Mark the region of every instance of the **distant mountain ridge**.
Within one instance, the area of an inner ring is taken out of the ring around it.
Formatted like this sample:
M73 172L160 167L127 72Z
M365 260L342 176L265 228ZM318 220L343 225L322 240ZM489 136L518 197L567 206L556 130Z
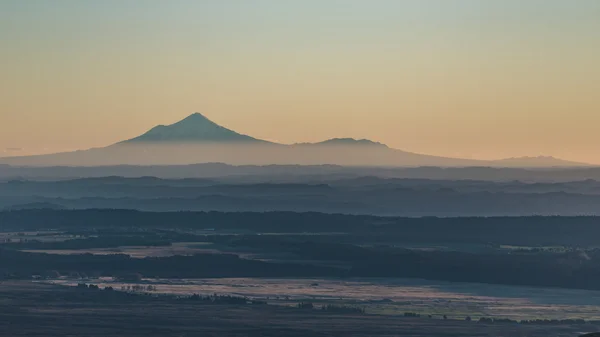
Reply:
M590 165L557 159L552 157L536 157L512 158L496 161L490 161L433 156L409 152L391 148L384 144L367 139L335 138L315 143L301 143L289 145L271 142L242 134L217 124L200 113L195 113L172 125L161 125L154 127L142 135L102 148L45 155L0 158L0 164L27 166L95 166L118 165L184 165L217 162L235 165L318 165L328 164L347 166L416 167L423 166L456 167L580 167Z
M545 166L564 166L562 167L571 166L587 166L587 164L564 160L550 156L539 156L535 157L527 156L522 157L515 157L498 160L495 162L502 163L508 165L517 167L522 166L530 166L534 165Z

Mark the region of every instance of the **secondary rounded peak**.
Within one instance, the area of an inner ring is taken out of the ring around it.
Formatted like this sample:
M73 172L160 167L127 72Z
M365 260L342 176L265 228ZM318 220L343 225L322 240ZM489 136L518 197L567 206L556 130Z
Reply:
M383 147L387 148L388 146L382 143L377 142L366 139L342 138L333 138L321 142L311 143L305 142L307 143L297 143L292 145L297 146L345 146L374 146Z
M331 145L364 145L377 146L381 146L388 147L384 144L367 139L342 138L333 138L316 144Z

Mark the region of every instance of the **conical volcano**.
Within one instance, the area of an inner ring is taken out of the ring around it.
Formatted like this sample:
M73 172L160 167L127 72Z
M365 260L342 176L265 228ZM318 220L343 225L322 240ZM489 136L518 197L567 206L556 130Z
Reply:
M155 127L138 137L122 142L122 143L179 143L229 142L265 142L255 138L241 134L221 126L213 122L200 113L195 113L178 122L170 125L160 125Z

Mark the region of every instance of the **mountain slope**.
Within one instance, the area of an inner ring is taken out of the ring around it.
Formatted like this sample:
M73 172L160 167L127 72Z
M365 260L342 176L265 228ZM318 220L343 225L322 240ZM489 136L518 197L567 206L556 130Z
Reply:
M195 113L176 123L167 126L163 125L157 126L140 136L120 143L119 144L153 142L171 142L175 143L179 142L183 143L192 142L266 142L249 136L241 134L221 126L213 122L199 113Z

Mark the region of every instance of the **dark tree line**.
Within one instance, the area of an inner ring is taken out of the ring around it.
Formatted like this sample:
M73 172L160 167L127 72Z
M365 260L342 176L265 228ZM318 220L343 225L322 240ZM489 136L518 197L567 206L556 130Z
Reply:
M21 252L12 250L0 249L0 275L13 275L14 277L29 278L33 275L45 275L51 271L57 271L63 275L68 275L74 271L122 278L137 272L145 277L179 278L224 277L275 277L334 276L339 275L338 270L331 268L301 264L269 263L261 261L242 259L236 255L226 254L201 254L190 256L150 257L139 259L120 254L106 255L94 255L90 254L70 255L46 254Z
M404 242L453 243L493 243L531 246L558 245L586 246L595 245L600 233L600 217L498 217L482 218L474 217L452 218L437 218L433 217L413 218L362 216L314 213L272 212L261 213L241 212L228 213L212 212L146 212L103 209L105 210L29 210L0 212L0 222L3 230L19 231L30 230L57 229L66 230L112 228L124 229L131 228L205 229L210 228L216 231L231 230L241 230L278 233L301 233L305 232L324 233L338 232L354 234L369 238L381 237Z

